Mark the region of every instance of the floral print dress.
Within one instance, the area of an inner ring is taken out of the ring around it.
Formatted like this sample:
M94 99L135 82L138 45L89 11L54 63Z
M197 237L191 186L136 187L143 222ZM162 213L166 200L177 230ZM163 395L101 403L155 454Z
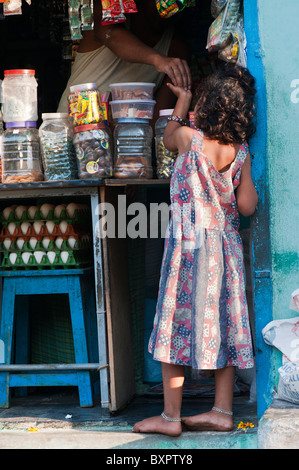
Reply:
M238 230L239 226L239 216L235 195L235 191L240 182L241 169L248 152L248 145L243 143L228 170L220 173L215 168L207 156L202 153L203 133L194 129L190 151L178 157L172 173L170 188L171 202L171 216L166 235L164 253L161 268L159 292L153 330L149 342L149 349L154 359L168 363L190 366L195 369L218 369L228 366L235 366L242 369L253 367L254 364L245 288L245 274L242 243Z

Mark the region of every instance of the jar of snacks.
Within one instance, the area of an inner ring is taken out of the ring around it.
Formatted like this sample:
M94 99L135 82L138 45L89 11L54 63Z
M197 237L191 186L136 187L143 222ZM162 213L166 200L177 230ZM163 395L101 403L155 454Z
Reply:
M163 141L164 131L168 121L168 117L172 115L174 109L165 109L159 111L159 117L155 125L155 147L157 170L157 176L159 179L171 177L172 170L177 157L177 152L172 152L166 149Z
M68 98L68 114L73 118L73 122L74 126L78 126L87 124L91 124L103 121L103 115L102 111L100 94L98 92L95 83L88 83L84 84L81 84L70 87L70 94Z
M35 78L35 70L27 69L4 70L4 79L2 84L3 118L4 122L31 121L37 121L38 117L37 108L37 82Z
M67 180L76 179L78 174L77 165L73 140L73 126L69 118L67 113L43 113L42 116L43 121L39 129L40 144L44 170L45 179L50 181Z
M3 136L2 143L2 178L4 184L11 183L24 183L44 180L40 155L40 145L38 129L36 127L36 122L26 121L24 122L16 122L6 123L6 129Z
M108 178L112 176L113 170L113 151L112 138L110 130L104 123L88 124L74 127L74 144L79 174L79 178L85 179L94 178Z
M115 155L114 170L114 176L117 178L152 178L153 174L152 165L152 146L153 132L148 120L144 119L119 119L114 131L114 151Z

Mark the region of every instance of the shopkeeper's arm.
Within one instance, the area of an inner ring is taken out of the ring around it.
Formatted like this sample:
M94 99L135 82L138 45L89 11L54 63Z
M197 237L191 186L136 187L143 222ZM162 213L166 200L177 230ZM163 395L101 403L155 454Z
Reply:
M174 57L168 57L161 54L151 47L143 42L135 35L125 28L123 24L115 24L106 26L101 25L102 9L100 0L94 0L94 31L85 31L78 52L88 52L104 45L119 57L124 60L129 62L153 65L158 71L166 74L173 84L191 89L191 76L188 64L185 60Z

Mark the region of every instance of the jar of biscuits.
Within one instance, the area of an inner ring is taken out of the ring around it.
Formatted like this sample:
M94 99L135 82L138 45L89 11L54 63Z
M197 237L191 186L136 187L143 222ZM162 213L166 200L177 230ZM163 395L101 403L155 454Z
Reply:
M36 127L36 122L30 121L23 122L14 122L6 123L6 128L2 140L1 150L2 162L2 180L3 184L12 183L24 183L44 180L40 151L40 145L38 129Z
M114 176L117 178L152 178L153 174L152 163L152 144L153 134L152 129L147 119L127 118L119 119L114 131L114 153L115 157L114 162Z

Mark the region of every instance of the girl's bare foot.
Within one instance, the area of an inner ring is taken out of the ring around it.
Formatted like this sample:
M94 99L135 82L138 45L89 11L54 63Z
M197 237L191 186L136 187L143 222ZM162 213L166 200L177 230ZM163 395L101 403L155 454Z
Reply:
M181 422L173 422L167 421L161 416L157 416L148 418L136 423L133 428L133 432L148 433L156 433L165 434L169 436L176 437L181 434L182 430Z
M233 421L232 416L223 414L216 411L211 410L211 411L197 415L183 418L182 419L183 424L190 430L195 431L214 431L227 432L233 430Z

